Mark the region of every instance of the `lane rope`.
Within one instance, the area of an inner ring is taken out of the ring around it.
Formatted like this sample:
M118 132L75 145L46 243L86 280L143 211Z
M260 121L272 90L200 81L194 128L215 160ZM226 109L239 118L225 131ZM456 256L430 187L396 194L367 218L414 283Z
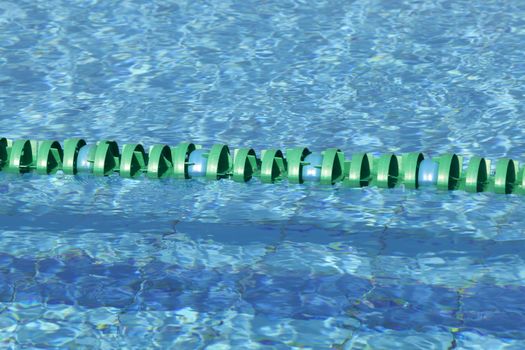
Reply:
M142 175L148 178L167 178L188 179L196 177L203 177L210 180L229 179L239 182L245 182L257 176L264 183L274 183L286 179L291 183L317 182L323 185L331 185L340 182L349 187L376 186L382 188L391 188L403 185L412 190L424 186L434 186L441 190L461 190L473 193L486 191L501 194L525 194L525 167L519 168L518 162L508 158L497 159L492 170L490 161L478 156L472 157L465 168L461 156L454 154L445 154L432 158L427 158L421 153L417 152L398 155L390 153L375 157L366 153L354 153L348 160L339 148L329 148L320 152L314 152L305 147L292 148L284 152L278 149L263 150L258 158L256 151L250 148L234 149L232 153L226 144L215 144L210 149L188 142L183 142L174 147L163 144L157 144L150 147L148 152L142 144L125 144L121 149L114 140L102 140L90 145L81 138L70 138L61 143L54 140L11 140L0 137L0 171L20 174L31 172L47 175L61 171L65 174L90 173L99 176L119 175L126 178L136 178Z

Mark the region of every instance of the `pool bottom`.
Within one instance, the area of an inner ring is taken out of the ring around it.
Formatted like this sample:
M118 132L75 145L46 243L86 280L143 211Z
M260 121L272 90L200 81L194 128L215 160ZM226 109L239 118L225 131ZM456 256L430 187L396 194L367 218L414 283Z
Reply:
M166 235L146 234L141 241L132 233L125 238L144 244L153 244L160 255L149 254L136 259L111 259L105 254L95 257L77 248L62 249L58 256L36 258L0 254L1 299L0 328L6 335L6 343L30 346L133 348L165 347L188 348L202 347L221 348L249 346L255 348L359 348L365 344L380 349L411 346L448 348L453 344L475 345L477 341L518 347L523 344L525 306L521 303L508 304L508 300L519 300L525 291L525 286L488 283L487 275L471 275L468 286L455 287L440 285L438 280L423 282L422 273L431 276L443 268L444 261L428 255L431 248L441 251L442 247L420 246L423 256L415 261L402 254L404 232L393 230L383 237L367 231L346 241L312 243L284 240L275 244L267 243L228 244L225 236L223 242L211 239L214 234L230 231L232 235L250 232L247 227L236 230L231 226L187 222L177 224L177 231ZM367 234L371 238L379 238L388 246L377 251L375 256L352 245L352 240L359 241ZM315 232L303 226L281 227L289 238ZM502 256L508 256L515 246L502 243L492 247ZM463 259L442 272L442 278L462 265L468 270L468 261ZM396 268L403 263L413 272L412 278ZM483 269L494 269L494 277L501 271L493 261ZM491 243L479 241L472 249ZM334 231L324 230L325 236L333 235ZM270 233L268 225L259 229Z
M0 243L0 301L5 307L23 310L14 328L10 308L3 313L9 340L29 344L28 328L38 333L37 344L59 341L72 344L78 339L117 339L121 347L138 348L171 347L187 347L240 347L243 342L255 348L328 347L359 348L368 342L378 348L389 348L382 338L401 344L432 344L445 349L466 339L514 344L522 342L525 307L523 303L525 254L520 248L522 200L516 197L394 190L326 190L313 186L297 191L294 186L259 186L229 182L174 181L169 187L161 181L136 181L118 178L68 177L33 177L30 182L18 177L0 187L6 199L0 203L2 229ZM75 331L64 337L56 327L67 329L67 321L48 320L42 316L31 318L31 311L45 313L56 308L67 310L64 317ZM123 317L116 325L105 326L87 319L98 310L108 310ZM182 327L174 314L194 315L191 325ZM483 227L476 226L489 203L492 217ZM126 321L146 318L136 328ZM232 333L229 317L240 321Z

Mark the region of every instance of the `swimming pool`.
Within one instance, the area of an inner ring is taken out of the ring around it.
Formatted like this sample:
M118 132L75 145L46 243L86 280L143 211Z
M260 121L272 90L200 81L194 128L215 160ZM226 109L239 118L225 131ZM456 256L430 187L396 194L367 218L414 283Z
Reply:
M118 177L11 175L0 172L0 348L261 349L427 349L524 348L525 328L524 198L520 196L422 190L328 187L312 185L265 185L256 180L244 184L227 181L130 180ZM52 1L0 2L0 93L1 137L63 140L78 135L90 140L115 139L121 143L174 144L187 140L208 146L221 142L233 147L288 148L305 145L316 151L335 146L349 152L396 153L420 151L433 155L449 152L497 159L505 156L525 161L524 146L525 5L518 2L488 1L479 4L466 1L268 1L144 2Z

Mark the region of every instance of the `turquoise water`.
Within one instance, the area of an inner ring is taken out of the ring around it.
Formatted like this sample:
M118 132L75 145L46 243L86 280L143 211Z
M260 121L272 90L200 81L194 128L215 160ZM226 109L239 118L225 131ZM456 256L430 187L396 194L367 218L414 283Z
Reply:
M525 349L525 305L524 196L391 189L387 190L278 184L162 180L26 175L20 177L0 173L0 347L10 349L60 348L71 349ZM422 151L431 156L452 152L495 159L506 156L525 161L525 113L522 102L525 90L525 3L518 1L276 1L51 1L0 1L0 137L61 140L79 135L91 141L114 138L121 144L132 142L176 144L187 139L208 146L221 142L234 147L287 148L304 145L318 151L335 146L347 152L395 152Z

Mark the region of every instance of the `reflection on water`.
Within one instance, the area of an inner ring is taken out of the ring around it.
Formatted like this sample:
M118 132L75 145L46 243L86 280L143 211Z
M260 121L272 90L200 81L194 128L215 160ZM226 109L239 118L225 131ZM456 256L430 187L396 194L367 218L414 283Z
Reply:
M364 189L302 185L190 181L26 175L19 177L0 172L0 347L229 349L233 348L298 349L485 348L524 347L525 283L523 197L453 192ZM176 144L186 139L209 146L221 142L235 147L286 148L303 145L317 151L336 146L348 153L424 151L432 156L448 151L497 159L505 155L521 160L524 140L523 23L525 8L520 2L416 1L391 2L363 1L168 2L162 1L85 2L56 0L0 2L0 136L13 138L60 139L83 135L89 142L109 138L123 144L132 142Z

